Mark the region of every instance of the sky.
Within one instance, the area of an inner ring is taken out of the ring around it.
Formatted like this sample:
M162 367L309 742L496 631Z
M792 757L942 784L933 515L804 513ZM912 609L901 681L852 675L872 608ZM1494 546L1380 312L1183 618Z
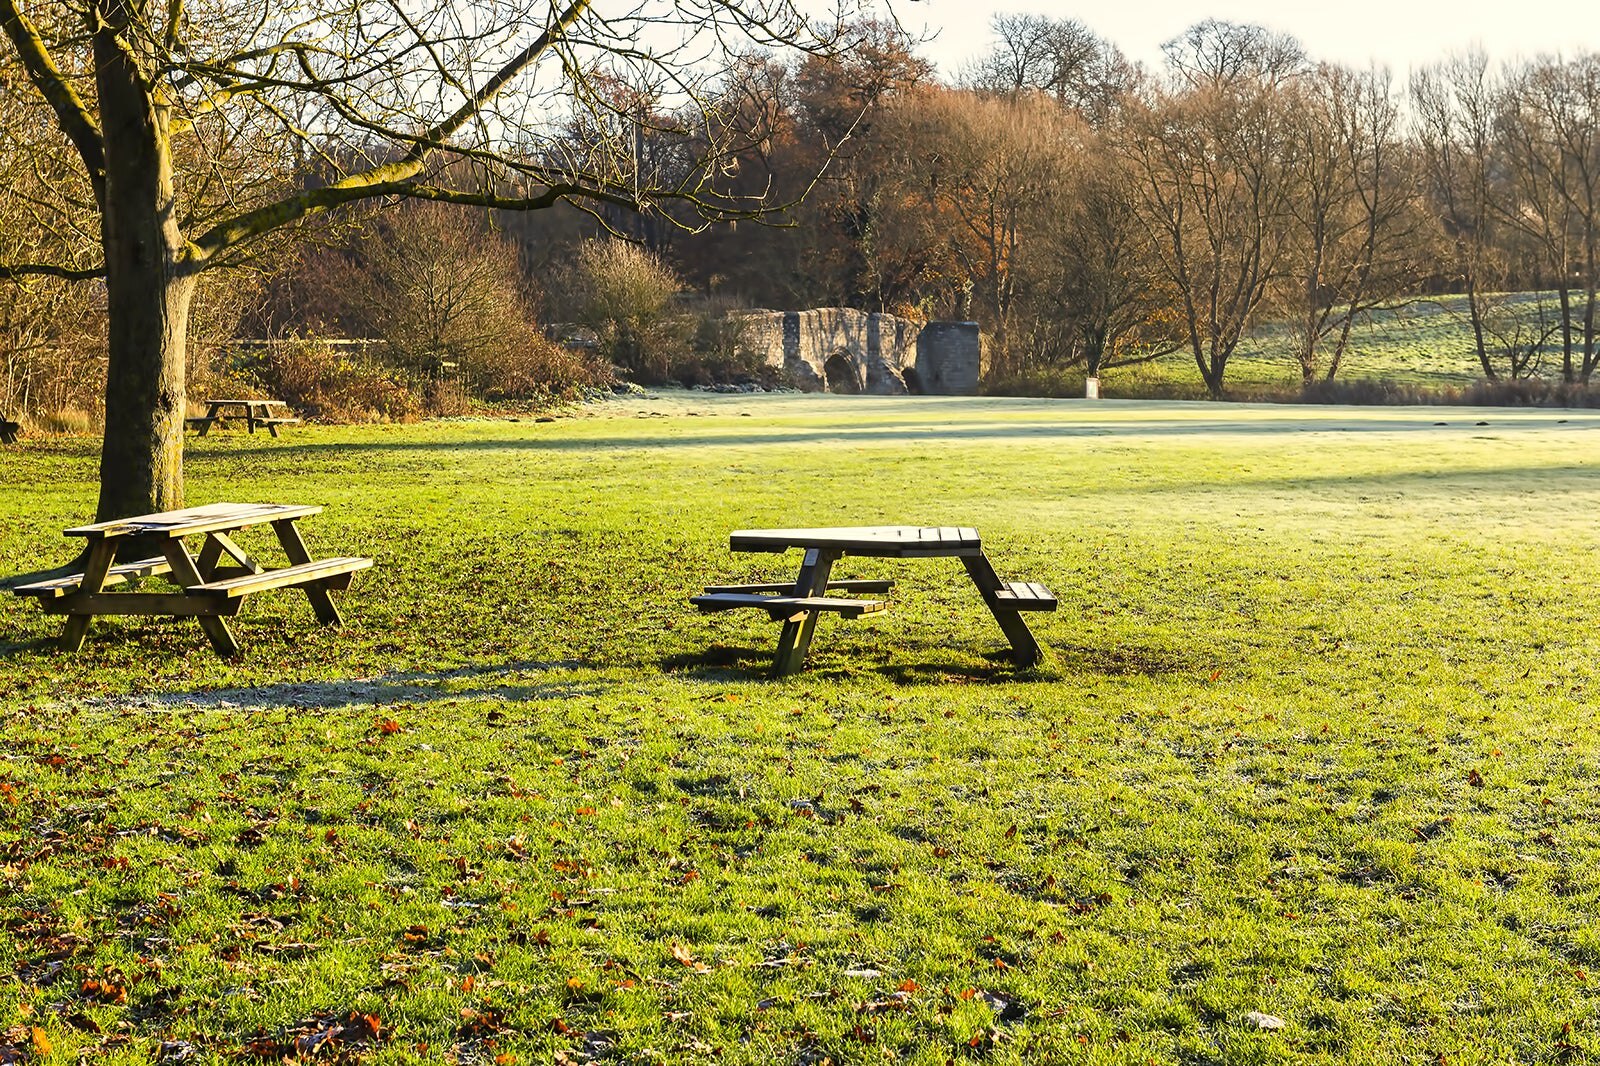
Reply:
M1373 61L1388 65L1400 80L1411 70L1480 44L1493 61L1560 52L1600 51L1600 21L1592 2L1535 0L1531 3L1476 0L1166 0L1100 0L1097 4L1028 0L890 0L897 17L911 31L939 32L922 50L948 78L984 48L990 39L989 21L994 12L1029 13L1076 18L1116 45L1130 58L1158 68L1161 44L1190 25L1209 17L1258 24L1297 36L1312 58L1363 66Z

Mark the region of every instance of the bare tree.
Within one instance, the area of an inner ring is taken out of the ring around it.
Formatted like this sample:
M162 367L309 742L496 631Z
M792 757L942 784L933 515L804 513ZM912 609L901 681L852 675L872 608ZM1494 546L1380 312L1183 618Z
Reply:
M1447 248L1449 269L1464 290L1477 356L1486 379L1499 378L1486 325L1494 279L1498 271L1491 189L1493 169L1495 90L1485 54L1474 52L1413 73L1411 84L1411 102L1428 194Z
M1307 58L1302 45L1291 36L1274 32L1255 24L1244 24L1215 19L1206 19L1191 26L1181 34L1164 43L1162 49L1169 75L1180 85L1190 89L1242 87L1254 84L1280 86L1305 71Z
M670 201L694 206L693 219L747 215L773 206L760 198L728 197L720 181L745 138L709 114L698 132L706 149L698 166L665 177L642 168L626 123L599 120L618 116L595 72L618 69L690 109L711 99L731 49L785 44L826 51L835 41L836 22L812 23L793 0L636 0L613 5L594 0L473 0L421 8L398 0L318 0L291 6L255 0L0 0L0 27L25 80L5 82L7 106L26 107L71 147L79 167L77 180L47 187L25 183L0 194L35 201L41 222L78 238L55 258L0 264L0 274L104 279L110 322L105 436L97 513L101 519L181 504L185 348L191 299L200 273L237 261L260 238L309 217L361 201L413 198L514 210L536 210L562 202L613 203L648 212ZM569 138L574 113L597 117L589 128L613 132L586 143ZM309 186L297 165L308 161L320 176Z
M1087 377L1097 377L1105 370L1147 361L1178 350L1187 340L1173 311L1179 299L1158 263L1164 249L1141 215L1136 178L1130 169L1118 136L1106 131L1095 131L1069 122L1070 160L1052 191L1039 202L1034 221L1035 236L1025 248L1021 266L1030 304L1040 317L1039 332L1057 334L1059 348L1053 353L1040 353L1048 362L1082 366Z
M1179 299L1189 348L1210 395L1221 397L1228 361L1284 265L1288 243L1292 169L1299 147L1290 118L1294 98L1288 90L1303 71L1303 57L1293 42L1254 27L1212 21L1201 24L1166 46L1170 70L1168 84L1151 92L1144 108L1130 119L1130 155L1146 219L1165 244L1165 268Z
M1357 70L1322 64L1299 84L1292 116L1298 144L1291 175L1292 259L1280 284L1277 302L1296 341L1295 356L1305 385L1322 376L1332 381L1342 364L1354 324L1373 309L1410 292L1418 276L1420 223L1415 177L1401 127L1400 106L1386 69Z
M1503 162L1500 194L1493 202L1502 223L1534 243L1559 300L1563 380L1587 384L1600 359L1596 341L1597 286L1600 282L1600 57L1585 55L1567 62L1546 57L1509 72L1498 106L1497 137Z
M1136 80L1136 71L1115 46L1099 37L1081 21L1028 14L997 14L991 23L996 44L964 72L963 81L979 91L1008 95L1030 92L1046 94L1097 126L1103 126L1131 90Z

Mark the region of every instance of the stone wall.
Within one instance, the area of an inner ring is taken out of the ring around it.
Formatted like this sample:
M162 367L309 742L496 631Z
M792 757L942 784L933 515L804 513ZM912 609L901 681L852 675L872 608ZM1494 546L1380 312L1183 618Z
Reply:
M889 315L839 308L827 308L800 312L754 311L742 313L744 324L743 348L763 354L768 365L783 369L795 385L808 391L889 395L912 393L963 395L977 392L981 368L978 324L965 322L916 322Z

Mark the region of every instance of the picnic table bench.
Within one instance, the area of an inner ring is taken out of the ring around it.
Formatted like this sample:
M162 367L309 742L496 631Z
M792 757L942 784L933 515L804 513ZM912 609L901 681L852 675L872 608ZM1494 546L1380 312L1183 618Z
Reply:
M22 429L21 424L0 413L0 443L8 444L15 444Z
M254 433L257 426L264 426L275 439L279 436L278 426L299 423L299 419L288 414L288 405L284 401L272 399L214 399L204 401L208 413L204 416L186 418L186 425L197 430L197 436L205 436L215 424L226 424L230 417L244 420L250 433ZM274 413L274 409L281 409L281 413Z
M15 595L35 598L46 613L68 615L60 643L65 651L80 650L92 619L98 615L146 615L196 618L219 655L231 658L240 650L226 619L237 615L247 595L276 588L300 588L306 595L319 622L338 626L343 621L330 593L348 588L354 573L372 566L372 559L356 557L313 558L295 523L298 519L322 512L321 506L218 503L187 509L133 517L71 528L64 535L88 541L83 571L12 588ZM290 565L268 569L245 552L229 535L260 524L270 524ZM113 591L133 581L162 576L179 591ZM149 557L116 563L118 551L136 545L154 552ZM203 537L197 557L184 543L185 537Z
M883 558L959 558L1012 648L1012 660L1024 667L1038 663L1043 655L1021 614L1025 611L1054 611L1059 603L1052 592L1039 582L1001 581L983 550L979 534L971 527L876 526L735 531L730 537L731 551L781 553L797 547L805 552L794 582L707 586L701 594L689 598L703 613L748 608L765 609L774 621L783 621L772 676L786 676L801 670L820 614L833 612L848 619L885 610L887 604L882 600L827 596L827 592L878 593L890 591L892 580L829 580L834 563L845 554Z

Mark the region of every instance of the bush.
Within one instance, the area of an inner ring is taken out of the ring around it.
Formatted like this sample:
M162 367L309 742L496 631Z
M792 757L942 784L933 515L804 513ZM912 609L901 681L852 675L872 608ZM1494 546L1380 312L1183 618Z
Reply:
M535 327L533 310L538 296L524 277L515 246L482 213L442 204L407 203L373 215L349 243L308 249L273 284L269 304L280 313L259 315L256 328L274 334L290 323L303 334L367 339L357 362L374 390L401 386L413 394L416 409L434 415L464 414L481 401L541 403L612 382L609 366L550 344ZM351 413L368 396L331 402ZM326 386L311 389L329 398Z
M517 330L516 343L498 350L492 359L463 361L458 372L463 383L470 391L488 401L536 401L571 398L589 388L607 388L616 381L608 366L597 362L586 353L558 345L531 329Z
M692 313L692 338L688 357L674 370L673 377L689 385L734 384L756 384L769 388L782 384L783 370L767 363L765 351L751 349L749 345L750 329L748 319L740 313L745 307L724 298L712 297Z
M382 421L412 421L424 412L424 401L402 372L323 341L290 337L270 343L250 360L247 368L260 386L298 411L318 419L337 422Z
M24 281L0 281L0 414L18 419L32 418L41 431L52 433L50 415L61 412L65 425L76 426L87 419L87 428L98 428L103 412L106 353L104 309L85 299L84 287L50 278L31 278Z
M658 256L646 249L621 240L588 241L579 248L572 269L558 281L557 304L570 320L595 330L600 354L626 374L639 381L656 383L672 379L674 366L682 366L692 350L693 324L673 312L673 302L684 283Z
M1307 386L1297 395L1277 398L1306 403L1364 405L1447 405L1525 407L1566 407L1585 408L1600 407L1600 394L1582 385L1538 379L1521 379L1513 381L1481 382L1465 387L1431 388L1419 385L1364 380L1320 382Z

